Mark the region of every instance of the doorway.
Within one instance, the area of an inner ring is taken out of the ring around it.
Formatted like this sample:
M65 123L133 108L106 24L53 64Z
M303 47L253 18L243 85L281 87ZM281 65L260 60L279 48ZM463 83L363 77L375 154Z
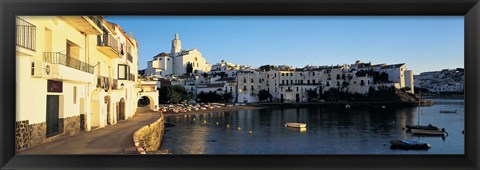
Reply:
M120 120L125 120L125 100L122 98L118 104L118 110L117 119L117 123Z
M59 133L59 96L57 95L47 95L46 118L46 126L47 124L46 131L46 136L49 137Z

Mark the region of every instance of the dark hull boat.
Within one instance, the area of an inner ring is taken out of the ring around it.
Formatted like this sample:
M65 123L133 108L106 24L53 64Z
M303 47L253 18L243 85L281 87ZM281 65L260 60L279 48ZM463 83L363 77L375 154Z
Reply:
M420 125L408 125L404 126L407 128L407 131L411 131L411 129L415 129L428 130L440 130L439 128L430 124L426 126Z
M431 147L430 144L423 142L415 140L391 140L390 142L391 144L390 149L396 149L413 150L427 150Z

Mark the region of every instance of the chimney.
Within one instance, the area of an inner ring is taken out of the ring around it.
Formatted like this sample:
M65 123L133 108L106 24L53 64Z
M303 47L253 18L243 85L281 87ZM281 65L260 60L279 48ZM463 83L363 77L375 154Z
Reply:
M132 37L132 32L130 32L130 37Z

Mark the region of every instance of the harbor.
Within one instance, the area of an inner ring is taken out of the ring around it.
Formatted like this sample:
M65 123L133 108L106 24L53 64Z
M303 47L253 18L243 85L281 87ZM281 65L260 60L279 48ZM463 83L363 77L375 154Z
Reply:
M456 99L432 99L435 104L431 106L421 106L420 125L432 124L444 128L448 131L449 135L443 138L434 136L419 136L406 132L405 125L410 124L417 124L417 107L391 108L357 108L353 109L321 107L275 108L266 108L219 112L213 112L205 114L191 114L166 117L166 121L176 125L165 129L164 138L161 146L161 150L168 150L174 154L307 154L464 154L464 136L462 132L464 128L464 101ZM430 144L431 148L427 150L391 150L389 141L394 139L408 140L418 140ZM307 124L306 129L290 128L285 127L284 122L303 122ZM457 109L458 114L440 114L439 110L446 109Z

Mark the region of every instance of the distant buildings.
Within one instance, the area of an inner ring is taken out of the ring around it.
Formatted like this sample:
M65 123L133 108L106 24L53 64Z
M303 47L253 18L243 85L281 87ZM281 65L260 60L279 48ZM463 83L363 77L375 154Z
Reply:
M428 89L429 92L436 93L463 93L464 91L465 82L464 69L460 68L455 69L446 69L439 71L425 72L414 76L415 82L415 86L420 87L423 89Z
M380 86L392 86L398 89L409 87L407 91L413 94L413 85L407 80L410 84L406 85L406 79L413 80L411 72L407 72L405 64L398 64L390 65L384 64L374 65L358 61L353 65L321 66L309 66L302 68L294 68L287 66L263 66L259 69L252 71L239 72L237 75L238 93L238 102L258 102L258 92L261 90L267 90L271 95L273 101L278 101L282 102L287 101L296 102L300 102L308 100L308 91L313 91L319 95L333 88L346 92L353 93L368 94L370 87L377 88ZM381 79L382 72L385 75L383 80Z
M206 61L196 49L187 51L181 50L181 44L177 33L172 43L172 49L170 53L161 53L148 63L145 75L160 77L165 81L172 85L182 85L194 99L201 93L214 92L218 94L230 93L234 94L235 102L258 102L258 95L261 90L267 91L271 96L270 100L282 102L288 101L293 102L299 102L308 100L309 93L314 93L320 96L325 92L334 89L345 92L352 93L367 94L371 88L377 89L382 86L387 87L394 87L410 93L414 92L413 70L407 70L406 63L396 64L374 64L357 61L353 64L347 64L332 66L316 66L308 65L303 68L295 68L285 65L278 66L266 65L256 68L249 66L230 63L223 60L213 65L208 65ZM193 69L192 74L184 74L187 69L188 63L193 63Z
M157 76L164 77L172 75L182 75L187 73L187 68L190 64L192 68L192 73L198 73L209 72L212 66L208 64L205 59L202 55L196 48L188 50L181 50L181 41L179 38L178 33L176 33L175 37L172 41L172 45L171 52L167 53L163 52L153 57L153 59L147 63L147 67L144 74L151 76Z

